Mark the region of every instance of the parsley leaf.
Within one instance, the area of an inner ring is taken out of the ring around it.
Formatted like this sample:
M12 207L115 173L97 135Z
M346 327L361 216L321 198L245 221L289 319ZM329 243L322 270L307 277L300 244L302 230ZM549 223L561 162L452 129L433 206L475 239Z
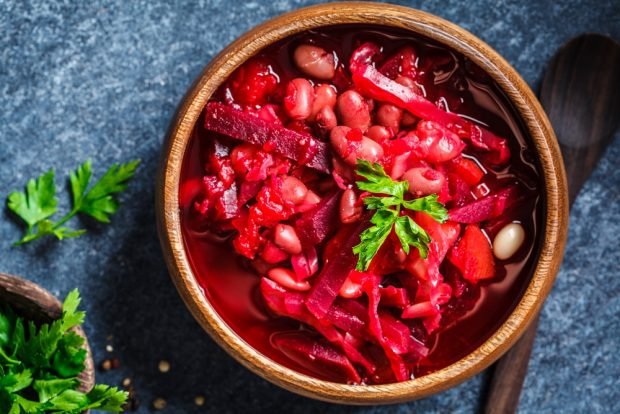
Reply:
M444 205L437 200L438 198L437 194L432 194L427 196L413 200L409 201L406 200L401 203L406 208L411 210L424 212L428 214L435 220L441 223L447 222L448 218L448 214L446 209Z
M30 179L27 184L25 192L16 191L8 195L8 207L23 220L24 220L30 229L38 223L49 217L55 213L57 209L57 199L55 195L54 170L50 170L36 179Z
M388 196L390 197L382 197L368 196L363 199L364 204L366 205L369 210L374 210L384 208L388 208L392 206L397 206L401 204L401 200L396 197Z
M372 163L362 160L357 160L356 174L366 181L356 181L358 189L375 194L364 198L364 205L370 210L376 210L370 221L372 225L360 234L360 243L353 248L354 254L359 255L355 270L362 271L368 270L371 262L393 229L401 244L404 251L408 254L411 246L417 248L422 258L426 258L428 254L428 246L431 240L425 230L421 227L408 215L401 215L401 208L427 213L435 220L443 224L448 218L447 210L444 205L438 201L438 196L434 194L411 200L406 200L405 196L408 190L408 181L395 181L386 174L382 166L377 163Z
M16 317L13 311L5 305L0 304L0 383L0 412L12 414L31 413L35 414L52 413L78 414L90 409L95 409L111 412L120 412L127 399L127 393L105 385L96 385L88 394L78 390L80 383L78 376L84 369L86 351L83 347L84 339L70 330L84 322L85 313L78 310L80 299L78 290L69 293L63 304L62 317L49 324L44 324L39 327L32 322L28 322L27 327L23 319Z
M99 181L86 193L86 189L91 175L91 163L89 159L70 175L70 179L74 202L74 209L81 213L86 214L105 224L110 222L109 216L117 211L119 206L118 201L114 199L113 195L124 191L127 187L127 181L132 178L140 161L136 160L121 165L117 164L113 164Z
M358 255L358 261L356 266L356 270L363 271L367 270L373 257L375 256L379 249L391 232L393 225L396 221L398 212L394 210L386 209L379 209L373 216L370 221L374 225L363 231L360 236L360 243L353 247L353 252Z
M96 385L87 395L89 402L88 406L85 408L95 408L103 411L112 412L121 412L126 401L127 397L127 393L123 391L119 391L117 387L110 387L103 385Z
M30 386L33 380L31 370L25 369L18 373L10 374L0 377L0 388L5 390L10 393L14 393L22 390Z
M385 172L382 166L377 163L372 164L369 162L364 160L358 159L356 173L360 176L366 179L366 181L360 181L356 182L357 187L363 191L367 191L372 193L385 194L393 196L402 199L408 188L408 184L406 181L398 182L393 181Z
M55 223L49 218L57 212L56 189L54 179L54 171L51 170L39 177L28 181L25 192L16 191L11 193L7 198L7 207L27 224L27 230L22 239L14 244L18 245L27 243L45 236L53 236L60 240L77 237L85 233L85 229L75 230L63 225L78 213L90 216L99 221L105 223L110 223L110 216L118 210L119 204L114 196L126 189L127 183L133 176L140 161L136 160L123 164L113 164L97 182L88 189L92 175L92 162L88 160L71 173L69 178L73 204L72 210Z
M395 232L405 253L409 254L410 250L409 245L413 246L418 249L422 258L426 258L428 254L428 245L430 242L430 238L424 229L422 229L410 216L399 216L395 223Z
M35 380L32 388L37 392L40 402L46 402L64 392L65 390L78 388L80 382L75 378L55 378L57 379L43 380Z

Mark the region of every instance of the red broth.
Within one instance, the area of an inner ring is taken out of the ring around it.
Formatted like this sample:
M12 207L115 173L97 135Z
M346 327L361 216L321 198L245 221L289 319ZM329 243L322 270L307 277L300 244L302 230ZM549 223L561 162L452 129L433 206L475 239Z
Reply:
M371 41L381 46L384 56L388 56L406 45L413 45L418 55L418 68L423 68L426 73L422 83L428 99L486 127L496 135L507 138L512 157L508 164L498 169L490 169L483 181L482 191L485 187L492 191L500 182L517 181L527 194L520 206L484 228L491 240L505 223L520 222L526 233L526 241L514 256L505 261L496 260L496 274L494 278L465 286L462 295L444 306L440 328L428 335L421 324L414 321L406 322L414 336L430 348L428 355L412 364L412 377L422 376L450 365L474 350L490 337L506 319L518 302L530 280L538 254L540 236L543 232L543 187L539 166L533 146L515 109L497 85L480 69L461 55L420 36L391 28L359 25L340 25L294 35L263 50L260 54L278 63L283 78L291 79L302 75L292 62L292 55L296 46L309 41L335 52L340 60L348 62L353 50L363 42ZM314 330L292 319L276 316L267 309L260 292L260 277L245 258L236 253L231 244L231 233L215 233L196 212L191 204L181 209L183 238L192 269L210 302L225 321L245 342L274 361L302 373L322 379L343 382L347 380L337 372L327 369L311 370L304 364L300 364L295 356L285 353L276 345L278 338L304 336L313 337L318 335ZM198 182L205 173L207 143L219 135L204 129L204 114L198 122L186 153L180 183ZM363 378L367 384L393 382L394 378L377 374ZM442 264L442 271L448 282L453 271L449 264ZM213 100L225 101L225 90L221 87ZM465 149L464 154L475 160L479 154Z

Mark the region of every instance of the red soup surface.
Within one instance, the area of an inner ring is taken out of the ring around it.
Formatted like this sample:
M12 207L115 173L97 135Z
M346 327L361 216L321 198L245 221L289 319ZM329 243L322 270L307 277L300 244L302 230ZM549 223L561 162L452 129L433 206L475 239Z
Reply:
M273 361L316 378L346 383L379 384L408 380L446 367L473 351L493 334L516 306L532 275L542 230L542 185L537 158L516 111L492 79L465 57L418 35L381 26L341 25L297 34L264 49L233 73L204 108L185 156L179 195L184 242L193 271L212 306L243 340Z

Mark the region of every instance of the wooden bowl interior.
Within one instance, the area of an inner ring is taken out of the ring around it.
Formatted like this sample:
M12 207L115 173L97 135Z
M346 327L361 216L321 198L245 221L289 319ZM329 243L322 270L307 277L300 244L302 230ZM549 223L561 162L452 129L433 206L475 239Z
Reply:
M36 284L27 280L14 276L0 273L0 303L7 304L14 310L17 315L28 321L32 321L38 325L51 322L62 316L62 303L48 291ZM87 351L87 356L85 362L85 370L80 374L79 379L81 383L80 388L81 391L89 391L94 386L95 380L94 364L91 351L85 333L81 327L76 327L75 332L86 340L84 346Z
M559 148L548 120L532 91L508 63L486 44L468 32L440 18L410 8L374 3L333 3L297 10L264 23L242 36L222 51L206 68L181 103L163 150L156 192L158 227L162 247L173 281L190 311L217 343L242 364L264 378L289 390L310 397L338 403L358 404L396 403L424 397L456 385L487 367L504 353L521 335L546 298L560 265L567 231L568 211L565 174ZM351 23L372 24L405 29L441 43L464 55L488 73L512 102L520 115L538 154L545 188L544 201L544 232L537 264L530 283L520 302L509 317L492 337L466 357L443 369L410 381L384 385L354 386L323 381L301 374L275 363L252 348L230 329L207 300L193 273L184 250L178 206L178 187L183 158L195 124L204 106L217 87L243 62L267 45L293 34L317 27Z

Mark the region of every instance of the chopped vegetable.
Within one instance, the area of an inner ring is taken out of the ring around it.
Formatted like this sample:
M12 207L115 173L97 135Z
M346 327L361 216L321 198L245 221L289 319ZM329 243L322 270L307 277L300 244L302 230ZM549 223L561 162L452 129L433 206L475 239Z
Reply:
M477 225L471 223L465 228L465 232L454 248L448 256L448 260L458 268L465 279L472 283L477 283L479 280L492 278L495 274L495 267L490 242Z
M326 144L317 140L313 137L264 120L226 105L215 102L211 102L206 105L205 122L205 128L212 131L226 135L238 140L261 146L267 146L271 143L278 143L273 146L273 150L284 156L326 173L331 171L329 159L329 150Z
M514 203L517 196L517 190L514 186L510 186L494 194L488 195L461 207L450 210L448 213L450 220L462 223L477 223L489 220L500 216L509 205Z
M329 236L335 232L338 221L338 216L339 200L343 191L335 191L326 195L315 208L302 214L300 218L296 221L296 225L299 236L303 243L309 245L316 245L321 243Z
M318 276L306 300L306 306L311 313L318 318L324 317L337 296L339 291L349 272L355 266L355 258L353 254L353 247L359 239L365 224L362 222L356 225L345 228L335 236L332 242L338 246L338 250L323 267Z

